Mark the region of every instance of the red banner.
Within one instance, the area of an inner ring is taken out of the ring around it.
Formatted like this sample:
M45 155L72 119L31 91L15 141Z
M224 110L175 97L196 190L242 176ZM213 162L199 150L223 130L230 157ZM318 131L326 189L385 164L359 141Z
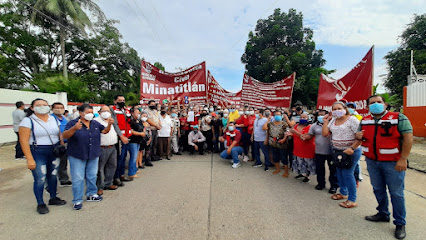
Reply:
M324 109L330 111L333 103L342 99L345 99L350 102L355 102L357 106L357 112L361 115L365 115L368 113L366 100L371 96L373 84L373 46L361 61L348 73L343 77L337 80L331 78L321 73L318 95L317 106L318 109Z
M245 74L244 76L242 87L242 104L243 104L260 108L290 107L295 79L296 73L294 73L289 76L279 81L272 83L264 83L257 80Z
M180 97L185 104L189 100L194 103L206 103L207 96L206 69L205 61L199 64L178 73L171 73L165 72L157 68L148 62L142 61L141 64L141 69L140 98L145 102L152 99L159 102L170 97L174 96L175 98Z
M239 109L241 102L241 98L242 94L241 89L239 92L235 93L230 92L224 89L214 78L210 72L209 70L207 75L208 89L208 95L209 103L211 103L226 107L232 104L235 104Z

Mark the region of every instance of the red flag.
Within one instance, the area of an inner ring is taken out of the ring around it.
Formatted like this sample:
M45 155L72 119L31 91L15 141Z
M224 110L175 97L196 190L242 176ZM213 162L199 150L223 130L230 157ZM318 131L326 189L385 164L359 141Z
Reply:
M206 79L206 67L204 62L177 73L171 73L165 72L157 68L148 62L142 61L141 66L140 99L145 101L153 99L159 102L169 97L174 96L175 98L180 97L184 102L191 98L191 102L200 103L206 103L207 86Z
M294 73L289 76L279 81L272 83L264 83L257 80L245 74L244 75L243 83L242 88L242 102L243 104L261 108L290 107L295 79L296 73Z
M330 111L333 103L342 99L345 99L349 102L355 102L357 106L357 112L362 115L366 115L368 113L366 100L371 96L373 83L373 46L361 61L348 73L343 77L337 80L331 78L321 73L320 79L317 104L317 109L324 109Z
M239 92L235 93L230 92L224 89L214 78L210 72L209 70L207 75L208 89L208 98L211 103L223 106L234 104L238 107L240 107L241 101L241 89Z

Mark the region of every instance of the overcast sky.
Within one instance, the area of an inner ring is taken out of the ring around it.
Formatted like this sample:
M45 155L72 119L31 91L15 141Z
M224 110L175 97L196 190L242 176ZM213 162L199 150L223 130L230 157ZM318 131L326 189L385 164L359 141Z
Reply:
M186 68L206 60L207 67L222 86L232 92L240 89L245 68L240 59L243 54L249 31L254 30L257 20L261 18L268 18L276 7L287 13L289 8L294 8L304 16L304 26L312 28L317 48L323 50L327 69L337 69L331 77L338 78L344 76L367 52L371 46L375 44L375 84L380 82L380 75L387 73L383 58L386 53L399 45L398 37L413 18L413 14L422 14L425 9L425 0L300 0L296 1L280 0L212 0L208 1L198 0L155 0L103 0L98 2L108 18L119 20L118 28L123 36L123 40L127 42L138 51L139 56L152 63L157 61L162 63L168 72L176 72L178 68Z

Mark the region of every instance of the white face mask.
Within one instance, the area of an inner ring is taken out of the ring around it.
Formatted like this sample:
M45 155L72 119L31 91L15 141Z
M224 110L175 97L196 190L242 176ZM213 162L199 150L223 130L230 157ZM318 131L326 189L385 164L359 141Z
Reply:
M250 113L250 111L245 111L245 115L249 115Z
M214 111L214 108L210 108L209 111L212 112Z
M102 112L100 116L101 116L102 119L109 119L111 117L111 113L109 112Z
M226 114L222 115L226 118L228 117L228 114Z
M238 110L239 115L244 115L244 111L239 110L239 112Z
M256 113L254 111L249 111L251 112L248 114L253 115Z
M64 109L53 109L52 112L56 115L63 115L65 111Z
M48 106L38 106L34 107L34 112L38 114L48 114L50 111L50 107Z
M145 122L147 121L147 117L141 117L141 119L144 123Z
M89 121L90 121L94 118L94 114L93 113L89 113L84 115L84 119L85 119Z

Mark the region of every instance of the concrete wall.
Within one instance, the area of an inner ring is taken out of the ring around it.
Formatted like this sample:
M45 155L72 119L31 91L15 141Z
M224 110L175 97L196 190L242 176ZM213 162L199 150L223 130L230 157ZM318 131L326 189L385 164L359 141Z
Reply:
M64 104L66 109L68 109L67 93L62 92L54 94L42 93L38 92L24 91L5 89L0 88L0 110L2 118L0 118L0 144L10 142L16 141L16 136L13 130L13 126L12 113L16 108L15 103L18 101L23 101L27 109L30 105L32 100L39 98L45 99L50 104L56 102L60 102Z

